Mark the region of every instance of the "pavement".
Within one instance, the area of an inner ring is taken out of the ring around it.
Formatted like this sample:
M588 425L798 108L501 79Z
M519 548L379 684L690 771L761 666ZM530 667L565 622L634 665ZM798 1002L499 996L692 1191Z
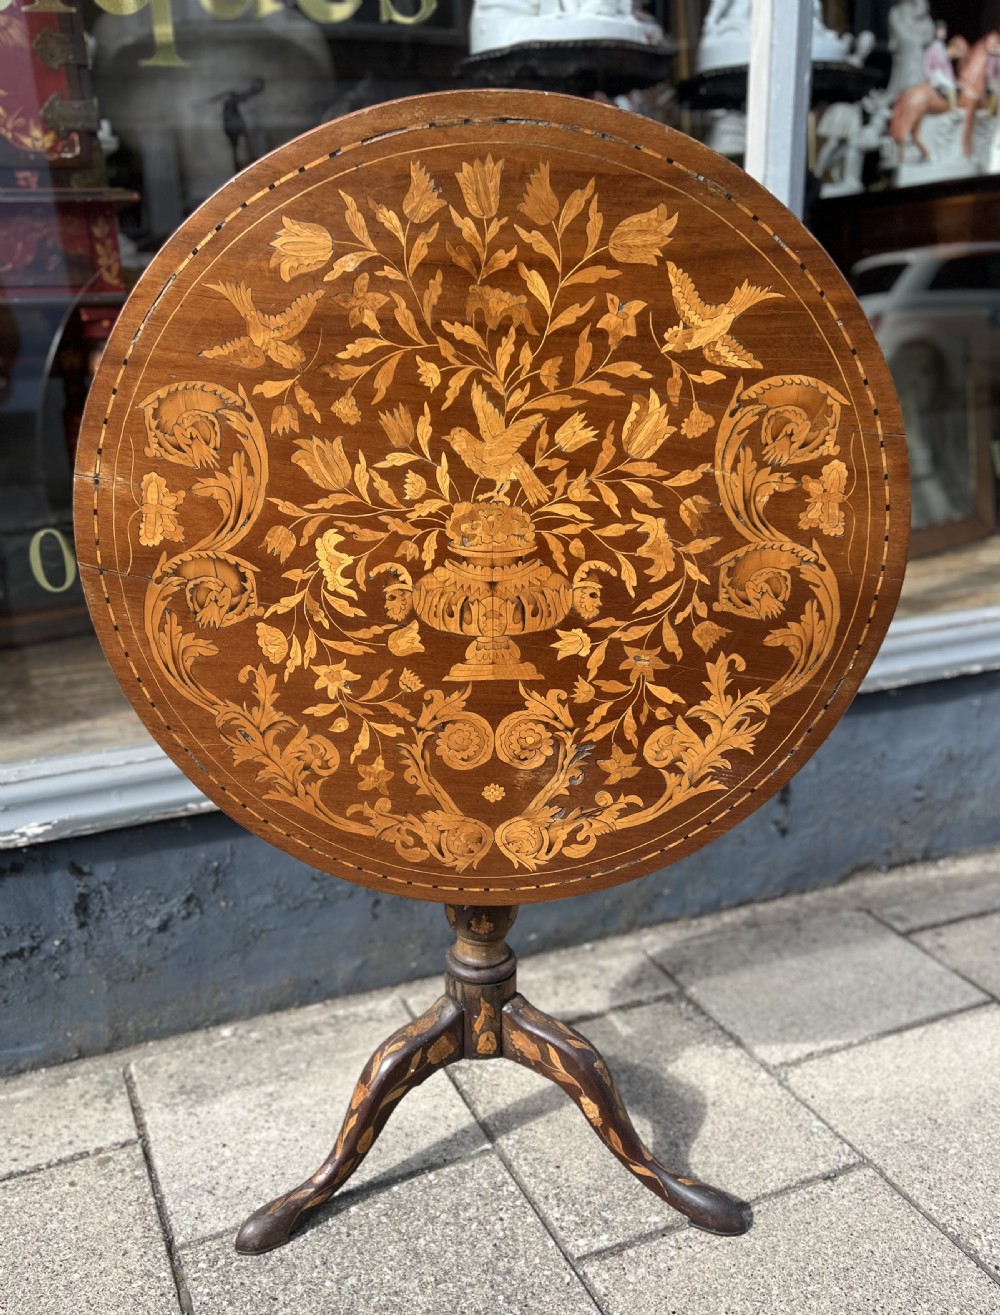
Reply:
M286 1247L257 1258L234 1253L233 1234L249 1211L308 1176L328 1152L358 1072L374 1045L440 994L439 980L420 982L173 1038L0 1081L0 1310L6 1315L368 1315L503 1315L518 1311L546 1315L931 1315L1000 1313L1000 850L856 877L837 887L520 960L519 987L537 1006L573 1022L604 1052L641 1133L662 1161L751 1199L756 1221L745 1237L725 1239L694 1230L617 1164L560 1090L510 1062L461 1062L407 1095L351 1183ZM531 908L525 908L509 940L530 944Z

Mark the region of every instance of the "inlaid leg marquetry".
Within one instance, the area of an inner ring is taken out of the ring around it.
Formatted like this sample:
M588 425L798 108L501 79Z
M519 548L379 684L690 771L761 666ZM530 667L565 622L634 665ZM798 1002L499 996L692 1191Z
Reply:
M643 1184L702 1230L725 1235L743 1234L753 1221L750 1206L732 1195L691 1178L673 1173L656 1160L637 1134L604 1059L584 1037L569 1026L541 1012L518 993L506 1004L502 1016L503 1055L553 1081L574 1101L605 1145Z
M423 1016L397 1030L372 1056L356 1086L337 1143L327 1160L308 1181L256 1211L244 1224L236 1239L236 1251L256 1255L283 1245L311 1211L328 1201L358 1168L401 1098L435 1072L459 1060L510 1059L556 1082L579 1107L599 1137L624 1166L646 1186L698 1227L724 1236L744 1233L752 1223L751 1206L722 1190L672 1172L657 1161L636 1133L604 1059L579 1032L535 1008L516 991L516 957L503 940L517 913L513 907L447 906L446 912L457 937L446 957L446 992Z
M260 1254L285 1244L308 1213L328 1201L359 1167L402 1097L436 1072L462 1056L463 1010L451 998L442 995L424 1015L397 1030L374 1052L356 1085L336 1145L326 1161L305 1183L262 1207L247 1219L236 1238L236 1250L246 1254Z

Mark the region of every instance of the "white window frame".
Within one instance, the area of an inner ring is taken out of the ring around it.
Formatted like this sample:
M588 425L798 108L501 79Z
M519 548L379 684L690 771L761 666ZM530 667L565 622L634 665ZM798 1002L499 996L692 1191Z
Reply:
M150 738L137 746L0 766L0 850L211 811L216 808ZM797 216L802 213L805 180L806 140L811 76L810 45L812 0L754 0L748 97L746 168ZM1000 669L1000 610L999 606L894 620L861 689L862 694Z

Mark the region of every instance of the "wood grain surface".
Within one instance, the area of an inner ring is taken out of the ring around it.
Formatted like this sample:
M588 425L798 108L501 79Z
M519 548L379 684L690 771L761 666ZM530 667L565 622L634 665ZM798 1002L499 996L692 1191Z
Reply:
M557 898L627 881L698 849L770 797L818 746L848 705L883 636L901 586L908 526L905 441L889 376L863 314L834 266L793 216L733 165L686 137L640 117L566 96L483 90L385 104L320 127L241 173L190 218L153 261L121 316L89 396L76 479L77 552L96 626L113 668L150 732L200 788L243 825L312 865L373 888L444 902L511 904Z

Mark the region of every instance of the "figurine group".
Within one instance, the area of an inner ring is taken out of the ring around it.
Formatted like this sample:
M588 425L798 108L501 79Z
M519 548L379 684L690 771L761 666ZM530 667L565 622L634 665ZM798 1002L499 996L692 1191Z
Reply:
M858 103L828 106L816 126L822 143L816 162L816 174L824 179L823 195L841 195L863 190L862 174L866 153L879 150L884 168L893 171L897 185L939 181L997 169L997 94L1000 89L1000 30L991 30L971 44L962 35L949 35L946 23L931 16L928 0L900 0L889 10L888 23L892 70L887 88L871 92Z
M935 22L933 39L925 49L922 63L923 81L903 90L893 106L888 135L897 146L899 163L904 163L907 144L912 141L922 161L931 161L932 155L920 134L924 116L959 113L962 121L961 152L966 159L974 158L973 137L977 113L981 108L995 114L998 85L1000 81L1000 31L992 30L971 46L961 35L948 38L946 23Z
M830 103L819 116L815 130L819 144L814 170L823 183L822 195L843 195L862 191L865 156L875 151L898 185L940 180L1000 169L1000 143L996 115L1000 76L1000 29L990 31L974 42L949 33L946 23L932 16L929 0L897 0L888 13L888 47L892 57L891 74L886 88L869 92L858 100ZM747 65L749 60L752 0L710 0L699 40L696 63L700 74ZM861 67L875 46L873 33L839 35L824 24L821 0L812 0L811 56L813 63ZM736 110L710 111L706 141L724 153L740 155L744 146L745 116Z

